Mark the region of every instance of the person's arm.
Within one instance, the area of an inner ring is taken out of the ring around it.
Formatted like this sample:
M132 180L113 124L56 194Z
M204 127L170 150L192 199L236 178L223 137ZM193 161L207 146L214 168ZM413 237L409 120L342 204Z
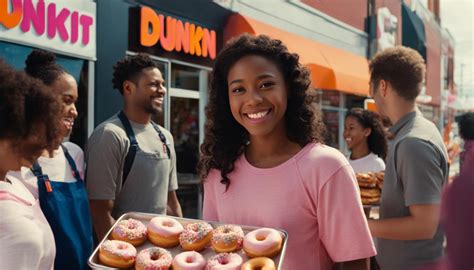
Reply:
M409 215L403 217L389 218L381 220L369 220L369 227L373 237L395 240L418 240L431 239L434 235L438 227L440 216L440 208L441 192L447 167L445 158L439 150L434 145L427 141L416 138L406 138L396 147L396 166L398 176L403 185L404 199L404 205L408 207Z
M128 147L117 133L110 127L94 130L94 132L89 139L86 149L86 160L87 164L86 177L86 183L90 206L92 220L96 234L99 240L103 238L111 227L115 222L111 215L113 209L117 191L117 184L122 181L122 171L120 165Z
M338 263L335 265L335 269L340 270L369 270L370 263L368 258L363 258L365 259L361 259L350 261Z
M179 217L183 217L182 210L175 191L169 191L168 193L167 210L167 214Z
M425 205L413 205L409 206L410 216L398 218L392 218L380 220L369 220L369 227L373 237L395 240L421 240L433 238L437 230L440 216L440 204L427 204Z
M111 214L113 208L114 202L113 200L89 200L93 224L97 237L99 241L103 239L106 235L109 230L115 222Z

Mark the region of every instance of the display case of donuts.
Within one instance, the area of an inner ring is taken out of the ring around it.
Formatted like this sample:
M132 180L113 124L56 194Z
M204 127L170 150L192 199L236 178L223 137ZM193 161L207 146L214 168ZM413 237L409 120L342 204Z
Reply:
M89 266L93 269L162 269L182 270L193 269L212 270L225 269L229 270L272 269L279 269L284 259L288 235L285 231L277 229L235 225L199 220L136 212L131 212L121 216L93 252L88 261Z
M376 206L380 205L381 191L383 187L384 176L384 172L380 172L376 173L368 172L370 173L357 173L356 176L360 191L362 203L365 206Z

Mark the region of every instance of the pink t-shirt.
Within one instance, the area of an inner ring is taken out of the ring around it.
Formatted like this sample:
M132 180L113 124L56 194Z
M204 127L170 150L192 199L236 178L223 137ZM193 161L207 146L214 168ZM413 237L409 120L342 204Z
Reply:
M237 159L234 171L228 175L231 183L226 193L224 185L220 183L220 172L214 169L210 172L204 184L204 219L235 224L279 228L287 231L289 235L283 270L306 269L331 269L333 262L349 261L374 256L376 252L363 211L354 173L344 156L337 150L321 144L310 143L292 158L277 167L265 169L257 168L248 163L244 154Z

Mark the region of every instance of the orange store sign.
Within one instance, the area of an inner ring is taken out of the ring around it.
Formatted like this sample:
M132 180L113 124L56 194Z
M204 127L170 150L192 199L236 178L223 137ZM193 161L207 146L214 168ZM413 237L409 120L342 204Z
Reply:
M201 57L215 59L216 55L216 32L188 22L184 22L170 16L165 16L161 14L157 14L154 10L148 7L142 7L140 11L140 45L147 47L151 47L159 43L164 50L169 51L183 52L187 54L199 56Z

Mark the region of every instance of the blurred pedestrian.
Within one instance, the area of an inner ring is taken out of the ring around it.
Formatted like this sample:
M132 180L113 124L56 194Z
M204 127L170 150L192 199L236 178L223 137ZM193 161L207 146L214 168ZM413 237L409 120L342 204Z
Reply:
M349 162L356 173L380 172L385 170L385 164L384 160L387 153L387 141L380 117L376 113L358 108L353 108L346 115L344 127L344 138L351 153L349 157Z
M61 131L58 138L58 142L52 154L45 150L34 164L32 169L24 168L12 174L21 180L32 193L36 199L39 199L42 210L52 228L55 239L57 250L55 262L55 270L61 270L88 269L87 261L92 251L92 226L87 195L84 182L84 155L80 147L71 142L61 142L70 135L76 118L78 114L75 105L78 98L77 80L64 69L56 63L56 59L53 53L41 50L34 50L27 57L25 70L27 74L42 81L60 102L62 110L60 114L61 118L57 123Z
M155 61L145 54L139 54L135 56L127 56L116 63L114 67L113 86L122 94L124 102L124 109L98 126L94 131L89 139L86 152L87 172L87 186L95 231L99 239L103 238L114 223L122 214L133 211L182 216L182 211L176 193L178 186L176 168L176 157L172 134L162 127L151 121L152 114L161 112L166 90L164 79Z
M15 71L0 59L0 269L16 269L20 270L41 269L53 269L56 250L52 230L41 210L39 201L31 193L19 179L7 175L8 170L19 170L22 166L30 168L34 162L46 148L51 152L56 144L60 131L57 124L60 120L60 105L57 101L56 96L43 84L38 80L32 79L22 72Z
M459 133L461 137L464 141L464 148L461 153L460 160L461 171L463 169L464 163L468 163L469 160L474 159L474 112L469 112L460 116L458 121L459 129Z
M369 226L373 236L377 238L377 260L382 269L406 269L439 260L442 256L444 235L439 227L441 192L443 186L446 182L448 175L447 153L441 135L434 124L423 117L416 106L416 98L420 93L425 74L425 64L423 58L414 50L401 46L397 46L378 53L370 63L370 91L382 115L388 116L393 124L390 130L394 137L391 142L387 156L384 185L381 196L380 220L369 220Z

